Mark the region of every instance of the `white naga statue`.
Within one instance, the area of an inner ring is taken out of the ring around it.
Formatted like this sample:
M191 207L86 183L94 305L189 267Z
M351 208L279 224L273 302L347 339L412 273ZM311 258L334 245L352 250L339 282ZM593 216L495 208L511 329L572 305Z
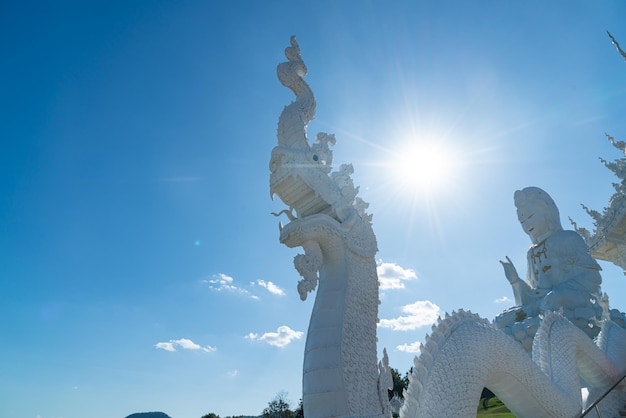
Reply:
M358 191L350 176L353 172L352 165L341 165L337 171L332 171L332 152L328 146L336 144L334 136L321 133L317 135L315 144L309 145L306 129L315 112L315 101L312 91L303 79L306 71L296 39L291 37L291 46L285 50L288 61L279 65L277 70L279 81L295 93L296 100L285 107L279 119L277 135L278 145L273 149L270 164L270 191L290 207L283 211L291 221L285 226L280 225L280 241L290 247L302 247L305 253L295 256L294 265L303 278L297 286L302 301L317 288L317 294L307 334L303 371L303 407L306 418L365 416L385 417L390 415L387 388L393 385L387 361L378 365L376 346L376 335L378 304L378 282L375 257L377 250L376 239L371 226L371 216L364 213L368 205L357 196Z
M520 341L527 351L531 351L533 338L540 324L540 315L546 312L561 311L563 315L592 338L596 337L600 330L600 322L606 312L602 302L600 266L589 254L587 244L577 232L562 228L558 209L553 200L545 191L536 187L529 187L515 192L514 197L518 218L523 229L529 236L532 244L527 253L527 269L526 280L522 280L508 257L506 262L502 262L506 277L511 284L517 306L496 317L495 324L504 331Z
M570 231L563 231L558 220L558 211L551 198L540 189L529 188L515 194L520 220L533 242L529 255L529 275L526 282L520 279L510 261L503 263L520 306L499 317L499 326L516 334L518 326L534 338L531 356L517 341L487 320L463 310L447 315L434 326L414 363L400 418L475 417L482 389L488 387L518 417L574 417L582 411L581 383L587 389L592 400L613 384L626 369L626 330L607 319L601 320L601 330L594 342L584 331L600 329L601 310L598 306L600 278L597 265L588 255L581 237ZM378 362L376 331L379 300L375 256L377 245L366 203L361 200L351 178L352 165L342 165L333 172L331 146L335 143L334 135L318 134L314 144L308 143L307 126L314 116L315 102L312 91L303 79L306 71L296 39L285 51L288 61L278 65L278 79L295 93L296 100L284 108L278 123L278 144L272 151L270 166L270 189L290 208L279 212L287 216L289 223L280 226L280 241L289 247L302 247L305 253L295 256L294 265L302 277L297 287L301 298L305 299L309 292L317 292L308 330L303 363L303 409L305 418L358 417L377 418L392 417L387 390L392 384L386 351ZM623 390L618 390L603 400L601 406L602 416L617 416L626 400ZM586 318L576 327L569 319ZM563 303L563 313L551 311Z

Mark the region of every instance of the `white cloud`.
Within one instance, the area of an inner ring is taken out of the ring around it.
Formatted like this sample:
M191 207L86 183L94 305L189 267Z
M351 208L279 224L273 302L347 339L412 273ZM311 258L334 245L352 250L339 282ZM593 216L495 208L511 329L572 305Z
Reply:
M501 296L503 297L494 300L494 302L499 304L504 303L508 303L513 301L508 297L506 296Z
M285 294L284 290L272 282L271 281L257 280L257 282L256 283L262 287L266 288L269 292L275 295L284 296Z
M160 342L156 344L155 343L155 347L161 349L172 352L176 351L172 342Z
M402 307L402 311L409 315L391 319L381 319L378 325L382 328L389 328L395 331L401 331L414 330L421 327L431 325L436 322L441 308L429 301L418 301L416 302Z
M238 288L232 284L234 280L233 278L227 275L222 273L217 273L219 274L212 275L210 279L203 280L204 283L208 284L211 289L219 291L234 291Z
M175 343L177 343L181 348L185 349L194 350L202 349L204 348L188 339L182 338L183 339L176 340Z
M237 377L239 374L239 370L237 369L235 369L228 372L228 376L232 378Z
M417 280L417 275L413 269L406 269L394 263L387 263L381 262L377 267L377 272L380 284L380 290L395 289L404 289L405 287L404 281Z
M287 326L281 326L277 328L277 332L267 332L260 336L255 333L249 333L245 338L249 339L253 341L257 341L264 342L270 345L282 348L286 346L291 343L295 339L299 339L305 334L302 332L293 330Z
M252 298L258 300L258 297L251 295L249 291L243 288L239 287L235 285L233 277L227 275L222 273L212 275L209 279L203 279L202 282L208 285L210 289L215 291L222 292L228 292L235 293L247 296Z
M403 344L396 347L397 350L400 351L410 353L418 353L420 352L421 342L416 342L408 344Z
M184 338L176 340L170 340L167 342L158 342L155 346L156 348L165 350L166 351L175 352L177 347L184 349L191 350L201 350L207 352L211 352L216 351L216 348L211 346L201 346L195 343L191 340Z

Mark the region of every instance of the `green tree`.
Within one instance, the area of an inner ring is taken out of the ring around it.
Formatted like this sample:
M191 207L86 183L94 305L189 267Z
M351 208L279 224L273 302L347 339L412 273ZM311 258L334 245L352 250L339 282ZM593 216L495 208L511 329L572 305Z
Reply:
M204 415L200 418L220 418L220 416L214 413L209 413Z
M392 368L390 369L393 381L393 389L388 391L388 394L390 401L393 397L395 393L399 398L403 399L403 391L408 387L409 381L409 375L412 371L412 367L402 378L397 369Z
M292 417L293 418L304 418L303 407L303 403L302 399L300 399L297 408L293 410Z
M272 401L269 402L267 407L263 410L262 414L263 418L293 418L293 413L290 409L289 403L287 399L287 392L279 392Z

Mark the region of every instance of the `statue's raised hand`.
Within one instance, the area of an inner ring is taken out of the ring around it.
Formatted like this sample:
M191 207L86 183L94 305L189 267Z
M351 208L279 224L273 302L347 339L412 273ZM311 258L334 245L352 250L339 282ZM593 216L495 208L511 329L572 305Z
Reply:
M500 262L503 266L506 278L512 284L516 283L517 281L521 280L519 276L515 267L509 257L507 256L506 258L507 262L501 261Z

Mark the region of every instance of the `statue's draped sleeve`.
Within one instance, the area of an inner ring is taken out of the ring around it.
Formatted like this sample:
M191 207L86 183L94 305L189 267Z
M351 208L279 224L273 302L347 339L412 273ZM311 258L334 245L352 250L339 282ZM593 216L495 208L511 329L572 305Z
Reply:
M520 279L515 282L511 284L513 291L516 305L520 306L525 305L537 299L532 297L532 289L526 281Z

